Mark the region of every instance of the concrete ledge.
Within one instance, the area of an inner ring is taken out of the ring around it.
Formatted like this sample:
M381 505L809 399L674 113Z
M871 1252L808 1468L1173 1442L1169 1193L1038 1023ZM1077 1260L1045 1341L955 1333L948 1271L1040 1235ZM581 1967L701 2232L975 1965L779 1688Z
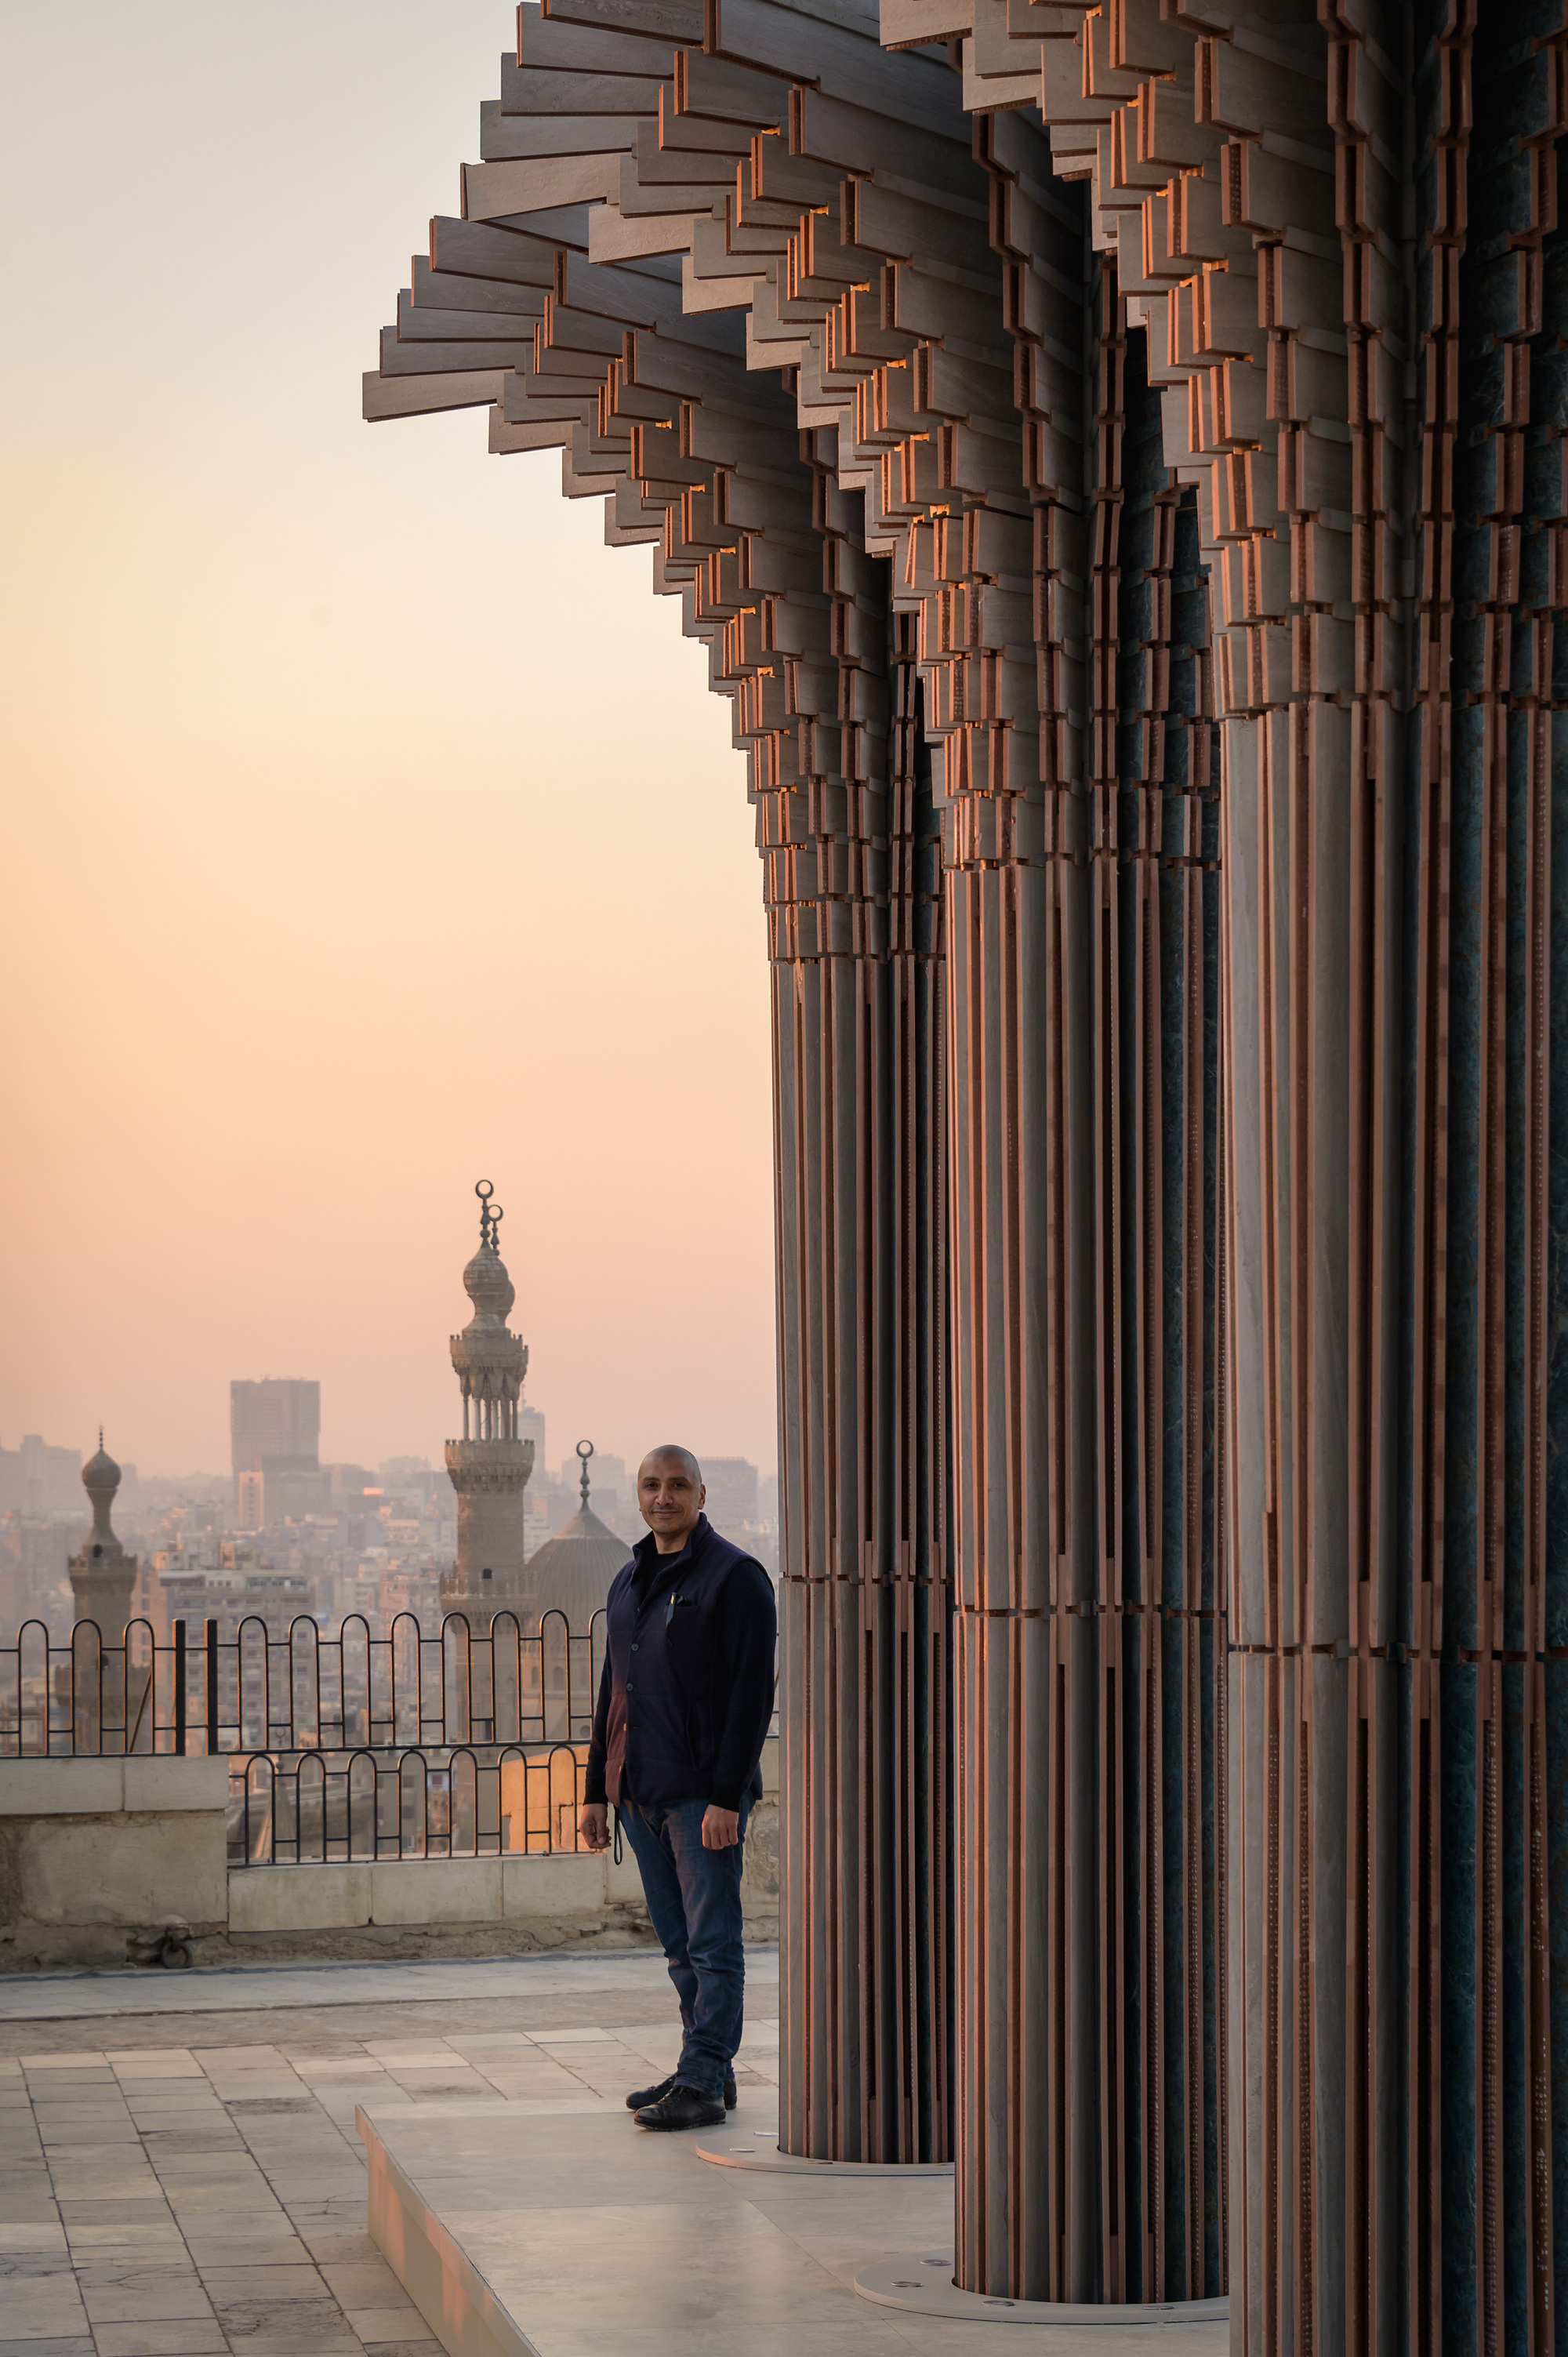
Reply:
M225 1809L229 1794L231 1767L226 1753L210 1757L129 1756L122 1761L124 1787L124 1807L129 1812L185 1812Z
M230 1867L226 1856L229 1759L140 1754L109 1759L0 1758L0 1973L119 1964L157 1952L148 1935L173 1918L188 1927L191 1959L199 1964L362 1956L511 1955L574 1946L632 1949L651 1943L639 1874L632 1853L507 1853L478 1857ZM778 1927L778 1743L770 1738L762 1760L768 1794L750 1819L741 1889L746 1937L771 1943Z
M983 2353L1019 2348L1016 2312L1002 2303L964 2305L951 2288L951 2179L848 2179L703 2169L687 2137L644 2135L611 2106L488 2102L378 2107L356 2117L369 2156L368 2229L449 2357L535 2357L542 2350L585 2357L700 2351L703 2357L747 2357L786 2350L790 2357L879 2357L907 2345ZM1089 2309L1071 2317L1090 2334L1050 2343L1106 2357L1140 2357L1154 2345L1150 2329L1180 2321L1187 2357L1224 2357L1230 2336L1221 2303L1136 2316ZM867 2303L866 2280L886 2271L889 2303L929 2294L903 2254L918 2236L921 2276L945 2283L955 2306L932 2321ZM747 2088L734 2127L748 2135L768 2125ZM964 2334L942 2333L941 2323L962 2313Z
M192 1943L193 1963L201 1966L389 1962L423 1963L517 1959L564 1952L569 1953L658 1952L645 1916L639 1920L627 1909L603 1912L477 1924L376 1924L249 1931L220 1924Z
M197 1816L40 1818L22 1821L9 1858L21 1918L41 1925L100 1924L137 1930L177 1916L188 1922L223 1921L227 1908L224 1818L220 1811Z
M475 1923L498 1921L501 1915L501 1858L495 1857L467 1859L382 1861L371 1866L371 1921L381 1924Z
M368 1863L293 1867L230 1868L228 1875L228 1916L231 1932L239 1933L337 1929L366 1925L371 1921L371 1866Z
M640 1873L632 1852L623 1838L623 1855L618 1866L615 1861L613 1846L603 1854L603 1862L606 1897L612 1901L644 1905ZM748 1847L747 1870L751 1860ZM743 1879L743 1892L746 1887Z
M0 1818L59 1815L102 1815L120 1813L124 1806L124 1762L118 1759L84 1759L0 1758Z
M231 1867L228 1873L229 1923L235 1933L277 1932L372 1926L473 1928L619 1915L631 1906L641 1911L641 1889L634 1867L629 1889L625 1871L591 1854L542 1856Z
M501 1859L501 1915L508 1921L596 1910L613 1901L607 1857L568 1853L531 1857L510 1857ZM614 1893L614 1897L642 1902L639 1877L632 1890Z
M53 1816L96 1816L132 1813L176 1813L222 1810L229 1795L228 1757L134 1756L99 1759L0 1758L0 1818Z
M145 1952L152 1932L174 1919L203 1936L226 1925L228 1904L226 1846L227 1758L140 1756L95 1760L0 1759L0 1972L119 1964Z
M361 2110L356 2110L356 2125L368 2150L367 2230L449 2357L539 2357L494 2296L457 2240L449 2233L390 2154Z

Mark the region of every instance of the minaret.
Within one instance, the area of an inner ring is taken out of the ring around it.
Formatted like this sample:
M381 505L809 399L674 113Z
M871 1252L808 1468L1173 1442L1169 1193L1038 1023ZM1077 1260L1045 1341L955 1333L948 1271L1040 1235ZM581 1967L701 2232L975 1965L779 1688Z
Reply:
M449 1345L463 1399L463 1437L446 1443L446 1468L458 1499L457 1561L440 1584L443 1608L463 1611L486 1627L492 1610L504 1604L515 1609L521 1598L525 1545L524 1491L532 1469L533 1443L519 1437L518 1409L529 1356L525 1345L506 1325L516 1295L496 1244L501 1210L492 1205L492 1184L481 1180L475 1190L481 1202L480 1247L465 1269L462 1282L475 1308L472 1318Z
M83 1464L81 1477L93 1508L93 1527L81 1553L70 1560L69 1572L78 1620L95 1620L105 1641L118 1644L130 1614L138 1569L137 1557L127 1554L112 1528L112 1506L122 1480L121 1468L104 1450L101 1427L98 1451Z

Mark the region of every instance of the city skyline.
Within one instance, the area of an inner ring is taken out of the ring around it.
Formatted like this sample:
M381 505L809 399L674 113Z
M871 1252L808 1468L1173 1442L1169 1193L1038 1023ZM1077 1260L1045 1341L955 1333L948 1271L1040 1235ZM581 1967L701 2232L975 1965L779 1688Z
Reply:
M563 502L554 453L488 461L465 417L427 417L391 436L359 418L367 327L408 264L409 224L452 208L473 99L514 29L500 0L456 0L433 48L427 13L405 1L281 6L260 49L246 21L173 4L124 11L70 4L0 15L0 169L19 232L9 287L17 332L0 361L0 454L13 553L4 586L0 759L12 783L4 998L9 1150L0 1178L0 1434L91 1445L102 1419L121 1458L149 1468L223 1469L231 1377L302 1371L322 1382L325 1456L439 1455L451 1426L446 1339L467 1314L459 1285L477 1176L495 1180L537 1390L555 1424L628 1453L676 1431L770 1465L775 1458L768 1012L761 889L741 763L671 602L649 597L650 551L605 549L600 502ZM180 258L149 253L148 223L181 214ZM547 611L529 598L522 545L559 586ZM582 616L618 656L610 691Z
M81 1577L97 1577L82 1551L107 1478L114 1489L115 1581L124 1571L130 1592L112 1584L86 1616L119 1625L128 1617L146 1619L166 1642L174 1619L217 1608L233 1620L256 1609L280 1634L295 1614L306 1613L326 1629L356 1612L384 1630L403 1610L435 1627L448 1609L475 1614L477 1576L463 1587L462 1497L443 1463L397 1456L369 1465L326 1463L312 1470L274 1457L276 1472L159 1474L115 1458L104 1434L90 1458L27 1436L20 1451L0 1448L0 1637L36 1619L60 1634L82 1615ZM742 1540L773 1575L778 1571L777 1479L752 1462L709 1453L704 1461L710 1518L727 1535ZM519 1538L524 1562L573 1524L583 1500L583 1461L564 1441L559 1464L532 1468ZM635 1499L634 1467L607 1449L593 1449L589 1474L596 1524L628 1549L646 1533Z
M427 1448L373 1448L360 1455L323 1449L319 1461L324 1474L338 1467L353 1467L376 1475L390 1466L418 1463L422 1470L446 1478L443 1459L444 1439ZM233 1473L222 1464L190 1461L162 1463L139 1460L132 1451L114 1453L129 1477L140 1482L170 1483L184 1480L232 1486ZM70 1474L71 1483L102 1439L96 1420L88 1437L80 1443L17 1425L0 1430L0 1456L13 1455L27 1442L39 1444L50 1458L70 1454L75 1459ZM538 1460L552 1482L576 1485L581 1470L574 1437L563 1431L551 1437L549 1457ZM759 1479L768 1482L776 1478L775 1451L758 1458L747 1452L705 1449L699 1443L693 1449L700 1461L729 1465L742 1461L755 1466ZM623 1466L633 1472L641 1458L636 1448L616 1448L609 1438L595 1442L591 1475L604 1464ZM530 1402L530 1412L543 1415L553 1432L555 1420L548 1408L535 1409ZM74 1486L68 1492L71 1508L77 1504ZM113 1437L106 1421L102 1435Z

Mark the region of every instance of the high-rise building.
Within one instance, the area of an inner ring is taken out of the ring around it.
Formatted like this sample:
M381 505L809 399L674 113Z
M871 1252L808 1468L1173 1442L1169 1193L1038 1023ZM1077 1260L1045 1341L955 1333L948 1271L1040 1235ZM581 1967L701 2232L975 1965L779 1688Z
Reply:
M525 1400L520 1398L518 1423L520 1437L533 1443L535 1466L542 1476L547 1467L546 1437L546 1419L542 1410L529 1405Z
M47 1444L39 1435L26 1436L17 1450L0 1449L0 1512L15 1511L31 1515L70 1512L80 1505L81 1458L76 1448Z
M747 1459L703 1457L701 1461L706 1495L705 1512L714 1529L736 1540L757 1521L757 1468Z
M258 1468L247 1468L236 1475L236 1527L243 1533L262 1530L265 1522L265 1493L266 1475Z
M265 1379L231 1382L231 1464L237 1498L241 1473L255 1470L264 1474L317 1474L319 1469L320 1382L294 1379Z
M463 1284L475 1308L470 1322L449 1341L463 1403L463 1435L446 1445L446 1461L458 1505L456 1564L440 1583L444 1608L467 1610L488 1627L489 1610L503 1603L515 1607L520 1598L525 1553L524 1493L534 1461L534 1443L519 1433L521 1397L528 1362L527 1346L506 1325L516 1293L498 1250L497 1232L502 1211L492 1205L490 1182L481 1180L475 1189L481 1201L480 1244L463 1272Z

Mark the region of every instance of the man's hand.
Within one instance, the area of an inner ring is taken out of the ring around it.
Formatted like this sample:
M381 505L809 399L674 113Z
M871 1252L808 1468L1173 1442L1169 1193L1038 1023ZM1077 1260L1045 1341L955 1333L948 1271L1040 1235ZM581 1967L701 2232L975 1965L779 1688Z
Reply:
M578 1834L591 1851L601 1852L608 1846L607 1805L604 1803L584 1804L578 1818Z
M737 1845L740 1838L738 1813L709 1804L705 1811L702 1826L703 1846L708 1849L720 1850Z

